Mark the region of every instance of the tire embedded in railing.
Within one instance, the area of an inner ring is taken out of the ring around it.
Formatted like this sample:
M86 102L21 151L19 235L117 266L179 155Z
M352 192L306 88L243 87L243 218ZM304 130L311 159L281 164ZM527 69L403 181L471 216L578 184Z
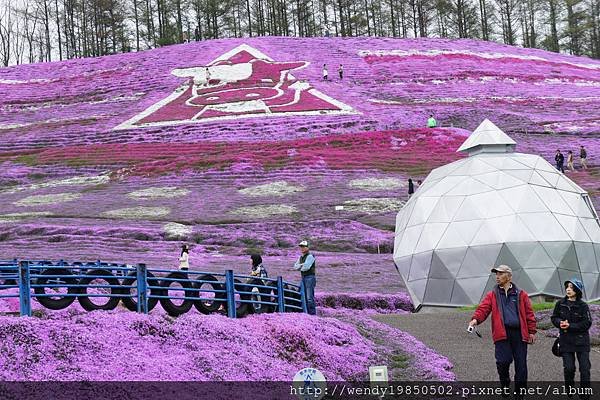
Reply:
M125 286L131 286L137 283L137 274L135 271L128 274L128 278L124 279L122 285L125 287L120 290L124 296L122 298L122 302L125 307L131 311L137 311L137 290ZM148 286L152 286L156 287L160 286L160 281L151 273L147 271L147 278ZM157 304L159 299L154 297L148 297L148 311L151 311ZM149 292L152 295L159 296L163 293L161 289L157 289L151 288Z
M266 284L260 279L254 278L247 281L248 286L246 287L246 291L250 291L254 293L249 297L254 301L258 301L262 302L267 301L271 301L271 290L269 289L258 287L259 286L263 286ZM256 314L269 313L274 311L274 306L265 304L257 303L249 303L249 311Z
M110 285L119 286L119 281L110 271L102 269L97 269L87 272L88 277L82 278L79 282L81 294L87 294L90 289L86 286L97 280L102 280L106 282ZM109 297L107 302L104 304L98 304L94 303L93 299L97 299L100 297L89 297L84 295L77 298L82 308L88 311L101 310L113 310L119 303L119 297ZM118 288L110 288L110 295L118 295L122 293L122 289Z
M194 289L194 288L187 274L182 272L173 272L163 277L169 279L181 279L182 281L161 280L161 286L165 288L163 296L168 296L169 287L174 284L178 284L187 290L180 291L179 289L178 293L182 293L186 297L197 297L197 291L188 289ZM162 307L170 316L178 316L189 311L195 302L189 299L184 299L179 305L174 303L172 298L161 298L160 301Z
M250 303L244 303L237 301L233 301L240 304L236 304L236 316L241 317L246 316L250 311ZM235 291L238 292L244 291L245 292L249 291L247 286L238 279L234 279L234 283ZM238 294L240 300L251 301L251 294Z
M43 306L52 310L60 310L65 308L72 304L75 300L75 297L68 297L57 295L57 298L51 297L36 297L36 300ZM68 277L64 278L41 277L36 280L36 285L53 284L59 284L61 283L71 285L77 285L78 281L77 279ZM40 275L72 275L72 273L66 269L62 268L48 268L40 272ZM46 289L53 290L58 290L58 287L34 287L34 293L39 295L48 294L53 294L46 292ZM68 294L77 294L78 289L75 287L70 287L66 289Z
M217 311L221 305L226 306L226 301L227 297L225 292L215 292L214 295L215 300L197 300L193 303L196 309L203 314L209 314ZM209 297L213 292L204 292L200 291L203 286L210 286L212 290L225 290L225 285L217 280L213 275L200 275L192 285L199 291L197 293L199 297ZM211 281L209 282L199 282L201 281Z
M287 297L287 299L284 299L285 304L285 312L302 312L301 294L297 289L293 288L290 285L286 284L284 286L284 297ZM290 305L295 306L300 308L289 307Z
M16 279L8 278L0 278L0 286L7 285L5 286L13 285L17 285L17 283ZM13 276L18 273L18 271L9 269L0 269L0 276L13 275ZM6 288L0 287L0 289L4 289Z

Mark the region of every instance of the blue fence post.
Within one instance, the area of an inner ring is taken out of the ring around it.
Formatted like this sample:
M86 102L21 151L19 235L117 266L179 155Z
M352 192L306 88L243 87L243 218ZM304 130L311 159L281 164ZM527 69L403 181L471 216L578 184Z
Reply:
M236 318L235 292L235 286L234 275L233 270L227 270L225 276L225 286L227 298L227 314L229 318Z
M307 313L307 308L306 297L305 292L304 281L301 281L300 288L301 302L302 308L304 313Z
M19 263L18 280L19 289L20 309L20 316L31 316L31 307L30 278L29 261L23 261Z
M278 312L285 312L284 291L283 279L280 275L277 280L277 284L278 304Z
M136 271L137 293L137 312L140 313L148 314L148 296L147 292L148 288L147 281L147 271L146 264L141 263L137 265Z

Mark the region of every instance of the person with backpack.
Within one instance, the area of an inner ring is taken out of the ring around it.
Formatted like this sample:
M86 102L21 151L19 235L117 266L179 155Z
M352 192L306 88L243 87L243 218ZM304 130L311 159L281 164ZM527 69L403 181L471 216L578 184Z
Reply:
M588 304L582 300L583 290L583 284L581 280L574 278L564 282L566 296L556 302L551 319L553 325L559 329L558 350L562 359L565 384L567 388L573 388L576 369L575 358L577 358L579 365L581 388L590 388L590 372L591 368L590 355L591 348L589 330L592 325L592 319ZM589 398L584 395L582 399Z

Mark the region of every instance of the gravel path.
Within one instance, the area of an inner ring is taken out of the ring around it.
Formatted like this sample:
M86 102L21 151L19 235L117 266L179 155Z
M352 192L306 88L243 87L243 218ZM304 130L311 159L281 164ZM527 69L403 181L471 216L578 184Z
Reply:
M400 315L379 315L374 319L411 334L428 346L445 356L454 364L454 372L458 381L484 381L497 380L497 374L494 356L494 347L491 334L491 324L489 319L477 328L484 338L481 339L474 334L467 333L466 328L472 312L446 311L435 313L423 313ZM563 381L562 360L551 353L551 347L554 339L544 336L543 332L538 332L536 343L528 348L528 361L529 381ZM592 366L592 371L600 365L600 353L594 348L590 355ZM511 380L514 370L511 366ZM592 376L592 379L598 379L598 376ZM578 372L575 380L579 379Z

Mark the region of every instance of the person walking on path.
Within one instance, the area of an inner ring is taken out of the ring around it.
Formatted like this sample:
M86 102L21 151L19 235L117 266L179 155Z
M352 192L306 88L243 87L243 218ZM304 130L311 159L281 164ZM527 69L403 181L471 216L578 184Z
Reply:
M555 304L551 320L554 326L559 329L559 343L560 355L563 361L563 366L565 385L569 389L574 387L574 381L576 368L575 363L575 357L577 357L580 372L581 388L590 388L590 372L591 368L590 357L590 349L591 351L589 330L592 324L592 318L590 313L588 304L582 300L583 288L583 283L578 279L572 279L564 283L566 296ZM580 395L580 399L586 399L590 396Z
M183 244L182 246L181 253L179 259L180 264L179 265L179 269L182 270L186 270L186 272L189 268L189 248L187 244Z
M294 266L294 269L301 272L307 306L307 311L309 315L316 315L316 305L314 295L316 284L316 261L314 256L310 253L308 241L304 240L299 243L301 254Z
M327 81L328 79L328 71L326 63L325 65L324 63L322 72L323 74L323 80Z
M564 173L564 156L559 149L556 151L555 160L556 166L557 170L558 170Z
M414 194L414 184L411 178L409 178L408 181L408 193L409 197L413 195L411 194Z
M574 171L575 170L574 165L573 154L571 150L569 150L567 154L567 166L570 171Z
M581 144L580 151L580 162L582 169L587 169L587 152L584 146L582 145Z
M515 367L515 387L518 395L522 395L521 388L527 388L527 345L535 343L536 325L536 319L527 293L523 290L518 288L512 281L512 269L504 264L491 269L491 272L496 274L496 285L494 289L487 293L473 315L469 325L469 329L484 322L491 313L492 317L491 327L493 340L495 345L495 356L498 375L502 387L510 387L510 365L514 359Z
M341 63L338 68L338 72L340 80L343 80L343 75L344 73L343 66Z
M437 122L433 115L434 114L430 114L430 115L427 121L427 127L429 128L433 128L437 127Z

